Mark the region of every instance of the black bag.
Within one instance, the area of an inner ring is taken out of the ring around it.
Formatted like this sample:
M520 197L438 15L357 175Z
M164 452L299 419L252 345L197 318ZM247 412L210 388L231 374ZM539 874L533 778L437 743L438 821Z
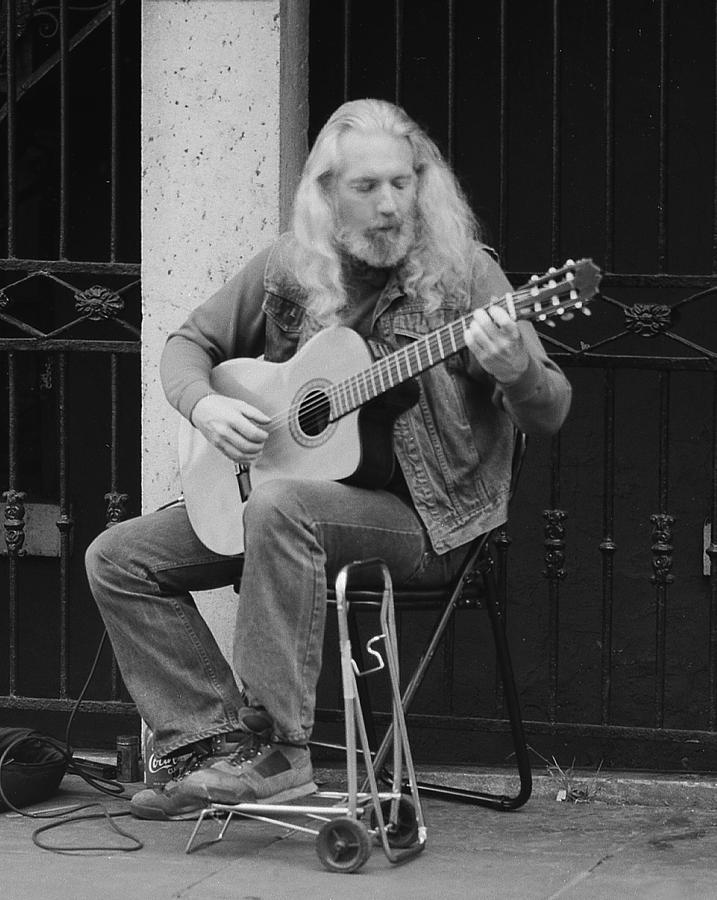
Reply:
M56 793L65 774L72 754L61 741L28 728L12 727L0 727L0 811L13 807L20 808L43 801Z

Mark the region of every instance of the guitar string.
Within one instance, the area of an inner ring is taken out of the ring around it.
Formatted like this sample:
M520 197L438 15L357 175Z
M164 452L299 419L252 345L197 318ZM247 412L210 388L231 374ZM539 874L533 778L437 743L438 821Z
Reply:
M334 401L343 393L351 405L332 421L363 405L371 396L354 403L352 394L357 390L360 397L362 391L373 390L380 386L384 374L390 379L393 362L399 375L401 368L401 357L415 356L422 372L431 365L431 343L441 355L443 339L456 331L461 343L460 350L464 345L461 324L465 327L472 313L445 326L428 336L425 343L421 343L420 348L413 345L377 360L374 366L350 376L338 385L332 384L316 398L304 404L303 400L293 401L290 406L274 415L270 420L266 430L270 434L285 426L296 409L302 409L301 417L302 423L310 428L325 419L327 408L330 416ZM515 306L535 303L534 296L521 289L512 295ZM429 365L424 367L421 357L422 351L428 352ZM558 307L547 309L546 315L556 315ZM375 392L375 396L388 390L383 388ZM521 292L529 295L521 299ZM506 302L503 297L499 303Z
M414 354L421 366L421 350L427 350L430 359L431 342L442 353L442 340L457 331L456 337L460 337L461 349L465 346L461 333L472 316L472 312L446 325L417 342L421 346L411 345L378 360L370 367L345 379L338 385L331 385L315 399L308 402L294 401L286 408L271 417L265 430L270 434L286 426L292 414L298 409L302 409L301 420L308 426L315 426L324 417L322 412L328 405L329 413L332 408L332 400L343 392L348 399L356 388L360 392L368 387L376 388L376 380L381 381L383 372L390 378L392 361L396 361L396 368L400 376L401 359ZM504 305L510 296L517 312L539 301L534 293L535 287L539 289L540 281L503 296L495 305ZM550 287L553 296L574 288L574 282L565 282ZM560 307L566 308L562 305L541 309L537 314L556 315ZM363 400L344 411L343 415L361 406L367 400ZM560 275L559 271L542 277L553 279ZM568 308L583 299L579 297ZM326 395L331 395L327 403ZM377 395L385 391L378 391Z
M425 344L421 347L409 346L378 360L370 367L359 373L355 373L338 384L330 384L316 399L293 401L290 406L274 415L267 424L266 430L271 433L285 426L294 411L301 409L301 421L309 426L320 422L326 408L330 413L334 406L334 401L341 403L341 394L348 402L348 408L342 411L340 417L363 405L371 396L361 399L361 394L368 391L376 396L388 389L377 390L384 378L391 379L393 368L401 376L402 360L405 360L410 370L411 363L408 357L415 356L417 364L421 367L416 374L430 367L430 345L434 344L437 351L442 353L440 332L446 332L442 337L447 337L452 331L456 331L455 342L460 350L465 345L459 330L459 323L464 320L459 319L431 334ZM423 352L429 354L429 364L425 367L421 358ZM401 377L394 387L412 377L409 373L405 378ZM354 394L358 394L359 402L354 402Z

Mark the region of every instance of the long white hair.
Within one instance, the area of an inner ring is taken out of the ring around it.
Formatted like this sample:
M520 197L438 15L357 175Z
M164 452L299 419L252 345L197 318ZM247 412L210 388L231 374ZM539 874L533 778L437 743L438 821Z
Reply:
M337 320L339 312L346 303L346 292L342 279L341 260L335 240L336 231L331 194L334 178L341 163L339 139L350 130L379 131L408 140L413 152L413 166L418 178L416 210L416 241L400 267L400 275L405 292L411 299L420 298L429 312L437 308L444 296L449 295L461 302L466 299L474 243L479 234L479 226L454 175L435 144L417 124L398 106L379 99L362 99L345 103L334 112L318 135L305 165L294 202L292 226L296 242L295 275L308 296L310 309L319 320L327 324Z

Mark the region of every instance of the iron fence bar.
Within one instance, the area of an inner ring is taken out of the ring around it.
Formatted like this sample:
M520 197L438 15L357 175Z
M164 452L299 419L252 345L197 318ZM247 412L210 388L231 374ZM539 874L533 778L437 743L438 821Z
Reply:
M65 258L67 254L67 233L69 218L69 171L68 144L69 104L68 100L69 80L69 40L67 16L67 0L59 0L59 33L60 101L59 105L60 121L59 161L60 167L59 201L60 205L59 213L58 258Z
M118 413L119 405L119 356L113 352L110 357L110 492L104 495L108 503L106 528L125 517L125 503L128 496L119 491L119 463L118 459L119 433ZM112 699L116 701L119 697L121 681L115 655L111 650L110 675L110 689Z
M557 263L560 250L560 217L561 189L560 168L561 164L560 141L561 126L560 103L560 14L560 0L553 0L552 9L552 61L551 100L552 104L551 117L552 123L551 142L552 146L551 173L551 259L553 263Z
M575 353L555 352L550 352L549 356L562 366L568 366L588 368L612 368L669 371L717 371L717 360L713 357L704 358L678 357L638 357L613 355L582 354L577 351Z
M76 700L71 698L58 698L32 697L15 695L4 697L0 696L0 709L51 711L69 712L73 710L76 704ZM104 714L137 715L136 704L123 701L108 701L84 700L80 704L78 711L83 713Z
M496 553L496 578L498 587L497 596L498 608L503 627L507 633L508 615L508 563L509 551L512 539L504 525L496 535L494 542ZM494 679L495 711L498 715L504 709L505 701L505 694L503 680L500 670L500 666L496 663Z
M700 745L717 751L717 732L689 729L652 728L643 726L605 725L593 723L556 721L552 722L524 719L523 724L526 732L538 735L569 737L587 737L602 740L616 739L663 744L685 743L693 746ZM409 727L467 732L494 733L510 733L510 722L503 718L443 716L415 713L408 713L406 719ZM343 721L343 709L320 708L316 710L318 721ZM376 710L374 716L377 726L390 724L390 713Z
M110 481L111 485L110 490L115 494L118 490L118 401L119 397L118 370L118 355L113 352L110 356L110 378L111 382L110 389L111 393L110 402L110 415L111 419L110 428Z
M456 60L455 43L455 0L448 0L447 13L448 35L447 110L447 159L450 165L454 166L454 141L455 117L454 113L455 99L455 64Z
M15 2L6 2L6 49L7 131L7 206L6 210L7 222L7 255L13 256L15 252L15 236L16 192L17 177L15 168L16 148L15 138L16 134L16 98L17 88L16 81L15 24Z
M343 61L343 101L346 102L349 98L350 59L351 8L351 0L344 0Z
M606 268L603 272L600 287L600 302L607 302L615 305L630 306L607 296L606 288L618 287L629 288L655 288L659 290L667 288L681 288L698 289L703 288L707 291L713 291L717 289L714 274L696 274L692 275L668 273L625 273L612 271ZM513 270L507 273L509 278L514 284L528 282L533 272ZM677 306L684 301L679 301Z
M548 705L550 722L557 719L559 696L559 617L560 596L559 581L565 576L564 563L565 532L564 525L566 514L560 507L560 460L561 440L559 432L551 441L550 508L542 513L546 522L545 531L545 565L544 576L548 581L548 686L549 696Z
M668 463L670 372L661 371L659 375L659 415L658 458L658 513L651 516L653 527L652 561L654 573L651 580L655 587L655 725L660 729L664 723L666 628L666 608L669 592L668 586L673 580L670 570L672 563L672 525L674 520L668 513L668 496L669 480Z
M709 591L710 601L709 626L709 653L708 666L709 688L709 724L711 729L717 729L717 373L713 379L712 451L712 456L710 520L710 536L707 552L710 563Z
M605 61L605 94L604 98L605 114L605 239L604 260L605 268L611 271L614 267L614 177L615 161L614 108L614 44L615 32L613 0L606 0Z
M713 76L713 225L712 248L712 272L717 274L717 54L715 54L715 64ZM714 34L717 35L717 3L715 7L714 30Z
M106 528L123 517L121 513L124 507L123 503L126 499L126 495L121 494L118 487L119 479L118 447L119 441L118 415L119 393L119 357L115 352L109 355L110 365L110 492L104 496L108 503L107 521ZM110 694L113 701L119 698L121 680L115 654L110 647Z
M59 630L60 649L59 664L59 696L64 699L69 695L68 686L69 652L69 576L70 544L72 524L69 506L68 481L67 375L67 357L65 353L60 353L57 359L58 381L58 452L59 486L59 517L56 524L60 535L59 590L60 625Z
M709 642L708 659L709 723L711 729L717 729L717 542L716 538L717 522L717 375L714 376L712 386L713 394L711 465L711 498L709 512L709 541L706 547L706 553L710 563L709 578Z
M664 272L667 266L667 233L666 226L667 204L667 117L668 113L667 104L667 79L668 75L667 46L668 41L666 0L660 0L659 7L659 57L658 120L658 200L657 204L658 220L658 233L657 238L658 260L657 267L659 272Z
M139 354L141 350L140 341L117 341L78 339L47 339L39 337L36 338L0 338L0 350L30 351L61 352L69 351L74 352L124 353Z
M126 275L139 276L141 271L141 263L130 263L98 261L83 261L62 259L54 260L26 259L13 258L11 259L0 259L0 271L24 271L38 273L57 273L61 272L83 274Z
M506 8L507 0L500 1L499 46L499 134L498 157L498 250L500 259L505 260L508 224L507 179L508 134L507 120L508 116L507 105L507 75L508 69L506 44L507 14ZM531 276L527 275L525 281Z
M118 190L119 105L120 100L119 55L119 0L111 0L110 9L110 64L111 68L110 77L110 115L111 119L110 134L110 225L109 257L111 261L115 261L117 257Z
M16 694L18 679L18 658L17 651L19 596L19 556L22 550L24 507L12 509L13 500L16 496L17 482L17 434L18 422L16 393L17 389L16 357L14 353L8 353L8 490L4 493L6 525L6 538L8 545L8 641L8 688L10 695ZM21 495L18 499L22 500L25 496ZM10 515L12 520L8 521Z
M403 33L403 4L402 0L395 0L394 11L395 32L394 51L394 95L396 103L400 105L401 99L401 83L402 67L403 45L402 39Z
M612 634L614 587L614 554L617 548L614 538L615 439L615 370L606 370L604 374L605 388L604 412L603 513L603 537L599 546L602 557L602 632L601 655L601 724L608 724L610 720L612 669Z

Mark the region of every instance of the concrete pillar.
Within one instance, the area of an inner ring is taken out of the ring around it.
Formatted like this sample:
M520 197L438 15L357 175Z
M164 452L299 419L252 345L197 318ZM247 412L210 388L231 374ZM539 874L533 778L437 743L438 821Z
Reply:
M296 179L306 154L308 43L308 0L143 0L142 47L142 234L143 342L142 469L143 510L151 510L180 494L176 455L177 414L167 405L158 378L158 359L168 332L180 324L189 311L221 286L255 252L272 241L286 222ZM234 609L225 592L197 597L225 653L231 645Z

